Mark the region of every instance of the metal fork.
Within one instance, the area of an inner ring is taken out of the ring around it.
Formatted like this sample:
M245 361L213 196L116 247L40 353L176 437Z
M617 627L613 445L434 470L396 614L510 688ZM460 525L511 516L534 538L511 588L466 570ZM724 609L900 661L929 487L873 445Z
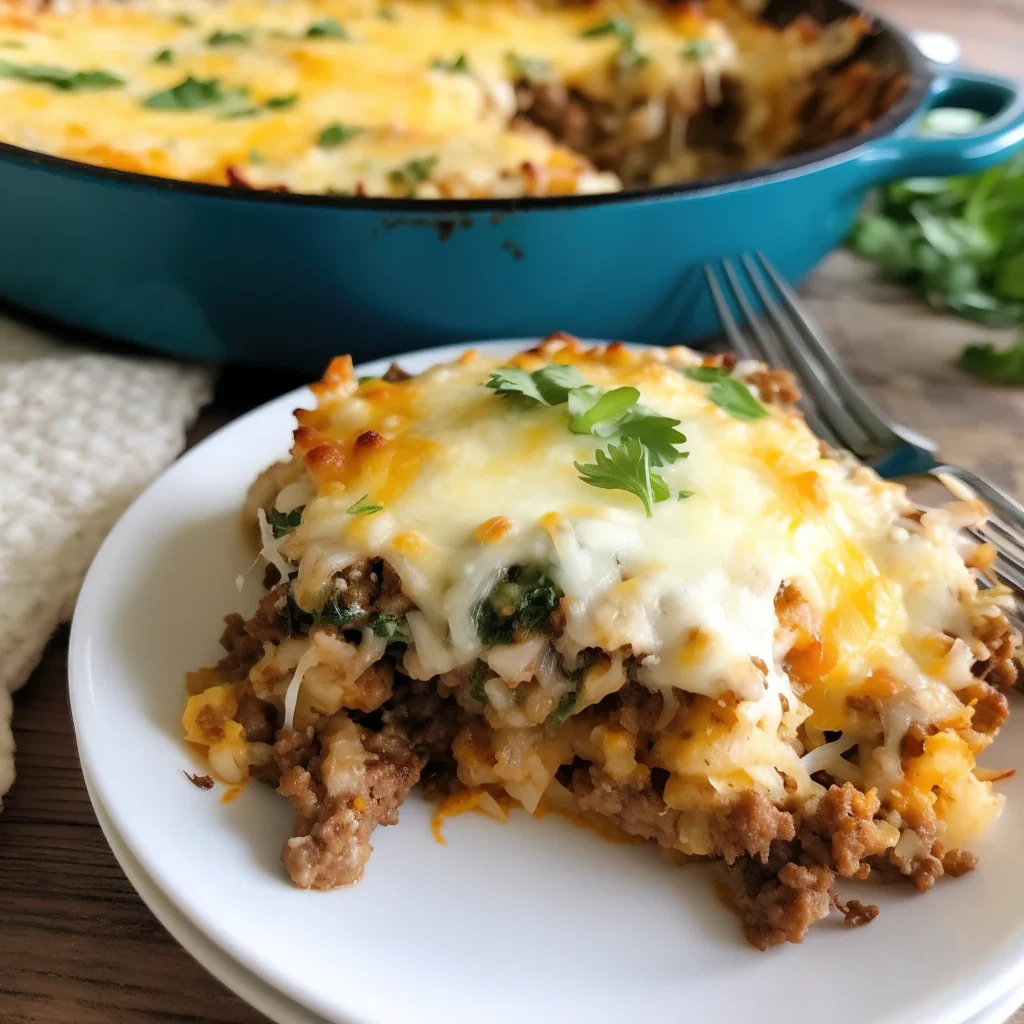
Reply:
M761 253L740 257L749 283L765 308L765 321L757 319L737 270L728 259L720 262L726 285L724 291L715 268L705 264L705 275L725 333L738 356L790 370L801 384L804 396L801 405L810 427L834 449L847 450L887 479L926 473L938 478L957 499L980 498L991 514L985 525L967 531L976 541L991 544L998 553L994 563L980 579L981 586L992 587L997 581L1016 593L1019 601L1024 594L1024 507L999 488L966 469L936 459L937 445L931 440L887 419L873 401L857 386L826 336L799 298ZM747 324L750 337L740 330L729 297Z

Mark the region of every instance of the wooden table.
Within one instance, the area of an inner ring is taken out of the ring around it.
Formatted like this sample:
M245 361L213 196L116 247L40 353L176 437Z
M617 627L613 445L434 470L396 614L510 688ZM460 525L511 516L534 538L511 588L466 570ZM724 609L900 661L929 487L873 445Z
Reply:
M18 747L18 779L0 816L0 1023L5 1024L151 1024L158 1021L255 1024L266 1020L217 983L170 938L139 899L119 869L99 829L85 791L77 759L66 696L67 630L62 629L52 640L36 672L15 700L15 731ZM829 332L870 390L905 422L939 440L948 458L976 467L1024 497L1024 450L1010 438L1024 438L1024 393L985 388L954 371L949 362L962 345L983 335L981 329L954 318L939 316L885 285L847 254L838 254L818 273L806 292ZM994 0L886 0L877 4L888 16L913 27L952 31L962 39L968 61L1004 72L1020 74L1024 49L1024 1ZM192 442L251 405L294 386L295 382L255 371L226 371L214 403L193 431Z

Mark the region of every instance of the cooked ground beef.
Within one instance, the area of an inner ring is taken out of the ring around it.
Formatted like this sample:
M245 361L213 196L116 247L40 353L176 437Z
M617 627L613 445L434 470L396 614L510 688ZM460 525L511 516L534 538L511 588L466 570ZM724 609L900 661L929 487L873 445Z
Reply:
M979 856L971 851L955 848L944 852L941 858L944 873L955 879L975 869L979 861Z
M833 895L833 903L844 917L844 924L849 927L859 927L872 921L879 915L879 906L871 904L862 904L859 900L851 899L844 905L837 896Z
M769 404L781 406L793 405L801 399L801 392L795 378L791 372L783 369L767 368L756 370L747 375L745 379L748 384L756 389L762 401Z
M225 625L219 643L228 653L217 662L216 669L224 679L241 681L246 679L250 670L263 654L262 643L250 635L245 628L246 622L238 613L231 613L224 618Z
M570 787L581 809L607 818L626 834L656 841L663 847L671 847L678 839L678 812L668 808L661 796L646 783L617 782L596 766L576 769L572 775Z
M381 584L380 595L376 604L376 609L381 612L397 615L401 615L413 608L413 603L402 591L400 577L393 567L385 560L381 560Z
M281 584L263 596L255 613L245 624L245 631L258 642L281 643L289 634L288 622L282 612L287 591L286 585Z
M274 707L270 704L261 700L251 693L245 692L240 697L238 703L238 710L234 718L244 727L246 741L251 742L271 743L273 739L276 714Z
M763 864L759 858L743 856L730 865L720 862L720 870L730 902L739 915L748 941L761 950L786 942L802 942L810 925L828 915L834 874L829 868L821 865L802 865L794 862L794 846L786 842L775 842L772 846L768 860Z
M987 682L981 680L957 691L957 695L964 703L973 707L973 716L971 722L972 729L987 736L993 736L1005 722L1009 714L1009 706L1006 696Z
M870 870L864 859L889 849L891 830L873 819L880 809L880 804L873 790L865 795L848 782L840 786L833 785L826 793L809 801L802 810L800 834L802 849L810 853L819 862L829 864L843 877L862 879L868 877Z
M369 839L375 826L398 823L398 809L412 787L418 782L426 759L414 752L405 733L389 724L377 733L367 733L348 720L333 723L332 733L322 739L320 752L310 760L308 767L294 766L282 778L277 791L292 801L296 814L294 834L284 845L281 859L294 883L303 888L328 889L358 881L372 849Z
M390 383L398 383L410 379L412 375L407 372L397 363L392 363L381 379Z
M764 864L768 860L772 842L778 840L792 840L795 836L795 823L792 815L773 806L766 796L752 791L745 791L725 813L712 823L711 835L719 853L729 865L744 855L758 857Z
M1009 688L1020 684L1019 669L1021 654L1021 636L1013 627L1004 614L998 613L973 622L974 635L985 645L989 652L989 657L973 665L973 672L978 678L1004 688Z

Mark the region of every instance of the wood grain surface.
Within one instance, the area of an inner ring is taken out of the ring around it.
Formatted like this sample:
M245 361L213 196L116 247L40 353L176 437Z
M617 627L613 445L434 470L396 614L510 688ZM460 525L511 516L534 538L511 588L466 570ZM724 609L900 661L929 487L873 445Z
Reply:
M36 672L14 700L19 775L0 815L0 1024L148 1024L166 1021L181 1024L257 1024L265 1019L217 983L174 942L153 917L122 874L97 825L81 777L67 703L66 680L67 630L61 630L51 641ZM827 262L804 292L858 377L900 420L940 441L946 458L976 467L1024 498L1024 392L986 388L953 369L951 359L966 342L1001 335L928 310L898 289L876 281L869 269L842 252ZM950 31L962 40L968 62L1012 74L1024 74L1024 0L878 0L879 11L909 27ZM253 371L227 370L214 401L192 433L192 442L251 406L295 386L295 380ZM1024 1024L1020 1011L1013 1024Z

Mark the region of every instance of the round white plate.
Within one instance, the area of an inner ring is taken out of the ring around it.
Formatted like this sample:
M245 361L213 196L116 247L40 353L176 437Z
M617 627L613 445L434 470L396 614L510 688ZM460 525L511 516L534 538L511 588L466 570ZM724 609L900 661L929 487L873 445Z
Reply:
M1009 801L1002 819L978 849L981 869L922 898L908 888L861 888L860 898L882 903L883 913L868 929L845 929L836 915L812 930L805 944L758 953L744 944L736 920L718 904L702 867L672 868L651 849L608 844L556 817L534 820L520 812L503 826L476 814L447 822L447 847L432 840L429 808L415 796L402 808L400 825L378 830L364 880L352 888L325 893L296 891L284 875L277 855L292 818L287 802L255 784L229 805L187 783L181 771L196 769L179 736L185 671L217 660L221 616L255 606L258 570L240 599L233 581L253 560L238 526L244 491L261 468L288 452L293 408L310 400L301 390L248 414L195 447L147 490L120 520L93 563L76 608L69 660L71 699L82 761L115 829L147 875L187 919L243 967L334 1024L583 1024L616 1024L637 1020L746 1022L755 1011L761 1024L829 1020L830 1024L957 1024L986 1008L1024 977L1024 885L1019 884L1019 838L1024 828L1024 782L1020 776L1002 785ZM1024 714L1010 721L990 763L1024 768ZM399 358L413 372L463 350L453 346ZM364 368L380 374L384 362Z
M185 950L189 953L219 981L256 1009L278 1024L324 1024L323 1020L280 993L230 958L182 915L146 874L127 848L111 822L87 775L83 773L97 819L112 852L133 887L156 918Z

